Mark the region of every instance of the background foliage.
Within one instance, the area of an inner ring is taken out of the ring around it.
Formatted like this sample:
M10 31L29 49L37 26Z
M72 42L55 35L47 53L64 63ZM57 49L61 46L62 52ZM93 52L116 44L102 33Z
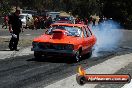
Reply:
M101 16L99 17L103 16L113 18L116 20L123 22L125 21L127 22L131 22L132 18L132 0L100 0L1 0L0 3L0 13L2 14L10 12L11 6L19 6L23 9L31 9L41 11L47 10L58 11L62 10L65 11L70 12L74 15L77 15L81 17L81 18L88 17L95 14Z

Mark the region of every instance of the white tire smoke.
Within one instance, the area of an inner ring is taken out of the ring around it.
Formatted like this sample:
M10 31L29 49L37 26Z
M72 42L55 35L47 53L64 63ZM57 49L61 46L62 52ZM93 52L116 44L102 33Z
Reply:
M117 48L118 48L119 42L122 38L123 34L122 33L120 24L119 24L116 22L112 20L109 20L105 21L101 23L100 24L93 27L92 28L93 33L94 33L97 38L97 42L95 46L95 49L93 53L93 56L96 57L98 56L100 51L111 51Z

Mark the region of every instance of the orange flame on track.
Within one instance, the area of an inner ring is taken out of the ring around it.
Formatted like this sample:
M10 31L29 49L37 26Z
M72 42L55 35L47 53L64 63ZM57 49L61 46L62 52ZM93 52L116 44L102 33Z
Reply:
M79 75L84 76L86 73L84 69L80 66L79 65L78 70Z

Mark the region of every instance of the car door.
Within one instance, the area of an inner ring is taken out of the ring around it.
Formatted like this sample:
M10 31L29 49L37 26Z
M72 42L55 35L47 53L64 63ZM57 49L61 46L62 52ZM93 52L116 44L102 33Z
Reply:
M83 38L83 42L84 46L83 47L83 54L85 54L89 51L90 43L90 39L88 35L87 34L86 28L84 27L82 27L83 35L84 35Z
M86 38L88 38L87 45L90 45L87 47L89 51L90 50L91 50L93 46L95 43L95 37L92 33L89 27L87 26L85 26L85 27L87 34L88 37Z
M86 44L86 53L88 53L92 48L93 44L94 40L93 42L93 37L92 33L88 27L86 26L84 26L84 29L86 33L86 37L87 36L85 40Z

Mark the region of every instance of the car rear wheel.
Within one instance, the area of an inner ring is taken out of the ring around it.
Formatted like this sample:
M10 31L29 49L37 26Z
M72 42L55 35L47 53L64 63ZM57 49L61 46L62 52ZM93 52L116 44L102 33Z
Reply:
M90 58L92 55L92 50L89 50L91 51L87 53L86 56L88 58Z

